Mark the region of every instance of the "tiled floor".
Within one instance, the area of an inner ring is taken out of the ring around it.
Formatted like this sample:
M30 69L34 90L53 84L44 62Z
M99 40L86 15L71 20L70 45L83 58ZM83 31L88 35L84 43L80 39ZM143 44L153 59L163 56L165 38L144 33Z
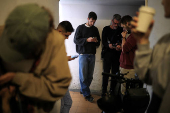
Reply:
M93 95L93 94L91 95L95 98L93 103L89 103L91 102L85 100L83 96L83 95L80 94L80 92L76 92L70 91L70 94L72 98L73 102L72 106L69 113L101 113L102 111L98 108L97 104L97 100L101 97L97 95Z

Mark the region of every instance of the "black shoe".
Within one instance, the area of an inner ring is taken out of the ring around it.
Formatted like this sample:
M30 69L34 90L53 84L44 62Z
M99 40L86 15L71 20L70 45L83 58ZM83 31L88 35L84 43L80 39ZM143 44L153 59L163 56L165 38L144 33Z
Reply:
M94 100L94 98L90 95L91 96L86 96L85 99L90 102L93 102Z
M84 94L81 92L80 90L80 94Z
M101 98L102 96L102 98L106 96L106 93L102 93Z
M105 97L107 93L107 90L103 88L102 91L101 97Z
M102 92L101 97L105 97L107 93L107 85L105 88L103 85L102 90Z
M109 93L111 95L115 94L114 93L114 90L110 90Z

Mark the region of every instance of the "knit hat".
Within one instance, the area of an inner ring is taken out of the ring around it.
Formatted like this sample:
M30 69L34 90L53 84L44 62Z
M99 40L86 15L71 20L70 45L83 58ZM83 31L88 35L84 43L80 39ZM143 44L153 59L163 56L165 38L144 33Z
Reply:
M5 25L5 27L2 35L0 38L0 56L4 61L9 62L15 62L23 60L27 58L31 53L35 52L35 51L39 45L43 43L45 40L49 31L49 14L47 11L35 4L27 4L25 5L21 5L17 7L11 12L6 20Z

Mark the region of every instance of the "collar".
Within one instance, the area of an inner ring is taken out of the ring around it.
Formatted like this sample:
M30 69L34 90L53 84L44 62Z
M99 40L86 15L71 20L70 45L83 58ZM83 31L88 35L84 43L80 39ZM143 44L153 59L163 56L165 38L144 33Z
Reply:
M86 22L85 25L86 27L90 27L91 26L86 25Z

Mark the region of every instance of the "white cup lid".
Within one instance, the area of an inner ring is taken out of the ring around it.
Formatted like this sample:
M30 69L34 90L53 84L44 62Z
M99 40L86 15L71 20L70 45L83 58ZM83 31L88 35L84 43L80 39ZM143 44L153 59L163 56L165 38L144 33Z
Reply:
M147 6L141 6L139 10L140 11L150 13L155 14L155 9Z

